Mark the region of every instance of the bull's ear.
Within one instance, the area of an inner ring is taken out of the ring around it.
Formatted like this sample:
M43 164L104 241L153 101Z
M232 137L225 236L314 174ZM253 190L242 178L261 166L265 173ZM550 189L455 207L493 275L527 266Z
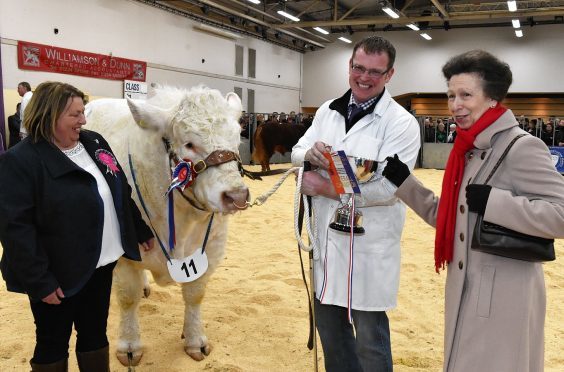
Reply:
M171 112L167 110L151 105L144 100L132 99L127 98L127 102L130 110L135 121L141 128L159 131L163 131L168 123L171 121Z
M242 110L242 105L241 101L239 97L236 93L232 92L229 92L225 97L228 103L229 107L230 107L239 113L239 115L241 114Z

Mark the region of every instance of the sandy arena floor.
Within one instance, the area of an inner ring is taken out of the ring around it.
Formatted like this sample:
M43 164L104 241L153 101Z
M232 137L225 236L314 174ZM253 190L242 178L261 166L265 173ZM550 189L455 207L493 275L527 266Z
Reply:
M143 299L140 308L142 335L146 348L145 354L136 371L202 371L223 372L256 371L283 371L298 372L313 371L313 354L306 347L308 332L307 296L301 277L299 256L293 232L293 199L295 184L291 176L264 205L232 216L226 258L210 281L202 312L207 335L214 348L209 357L201 362L193 361L184 353L180 339L183 315L183 303L179 288L152 286L152 295L147 299ZM402 240L402 268L398 307L389 313L391 325L394 366L396 372L415 372L440 371L442 361L443 299L445 273L435 274L433 264L434 230L409 210ZM7 292L4 281L0 281L0 322L1 326L0 371L28 371L34 344L34 327L26 296ZM547 294L546 349L546 371L563 371L564 364L564 241L557 241L557 261L545 264ZM108 334L110 339L112 371L126 371L113 355L114 351L112 343L116 340L119 311L114 301L111 305ZM416 176L436 191L440 189L443 171L433 170L416 170ZM266 192L278 181L279 176L270 176L261 181L247 181L253 198ZM77 371L73 340L71 344L70 371ZM324 371L321 348L318 353L319 371ZM288 168L287 163L272 168Z

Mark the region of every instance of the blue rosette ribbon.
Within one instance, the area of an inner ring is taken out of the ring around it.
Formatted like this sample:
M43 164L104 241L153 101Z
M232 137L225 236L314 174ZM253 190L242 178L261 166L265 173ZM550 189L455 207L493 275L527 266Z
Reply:
M172 175L172 179L170 184L165 194L165 197L169 195L171 191L177 188L182 191L188 186L192 184L194 180L194 173L192 169L192 163L189 161L180 161L173 170Z
M174 211L173 190L178 188L181 192L188 186L192 184L196 175L192 168L192 161L180 161L172 171L172 180L165 194L166 198L168 195L168 215L169 237L169 247L172 252L176 244L175 226Z

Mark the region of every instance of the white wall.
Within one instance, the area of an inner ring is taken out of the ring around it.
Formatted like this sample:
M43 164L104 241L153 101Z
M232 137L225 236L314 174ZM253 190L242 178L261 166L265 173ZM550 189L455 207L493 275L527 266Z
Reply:
M318 106L324 101L340 95L348 88L347 68L352 46L338 41L321 50L302 54L255 39L246 37L233 41L209 35L193 30L194 21L130 0L91 0L85 1L67 0L0 0L0 35L3 39L2 47L2 64L6 114L11 114L19 97L14 89L19 81L29 81L33 87L46 80L63 80L77 86L93 96L122 97L122 82L68 75L18 70L15 41L20 40L91 52L148 61L147 83L165 83L182 86L189 86L204 83L225 93L242 86L244 106L248 87L255 90L255 111L264 112L298 110L300 106ZM564 76L560 64L564 59L564 25L538 26L524 28L525 37L518 39L510 27L440 31L429 31L434 40L426 41L413 31L380 33L391 40L397 48L396 73L388 87L393 95L415 92L444 92L445 86L440 69L447 59L457 53L479 47L493 52L512 66L515 80L510 92L564 92ZM235 44L244 47L245 68L243 77L234 75ZM256 79L248 78L247 66L248 48L254 48L257 52ZM357 33L352 38L357 40L365 35ZM56 26L60 30L56 36L52 31Z
M0 35L3 39L2 52L3 85L9 101L20 98L14 94L19 81L29 81L33 88L44 80L61 80L77 86L92 96L119 97L123 95L123 82L59 74L19 70L17 66L17 49L14 42L19 40L96 53L144 61L148 62L147 83L161 83L179 86L190 86L202 83L226 93L234 90L234 86L243 87L243 103L246 104L246 88L255 89L255 111L265 112L298 110L300 97L302 54L270 44L254 38L243 37L234 41L196 31L192 28L196 22L141 3L128 0L90 0L86 1L68 0L0 0ZM235 76L235 44L244 46L244 76ZM249 47L257 50L256 78L248 78L247 61ZM14 111L11 103L6 109L7 116ZM59 33L55 36L53 28L59 28Z
M414 31L377 33L393 42L397 52L394 75L388 87L393 96L408 93L422 92L439 93L445 92L445 82L440 69L450 57L469 50L479 48L487 50L511 65L514 81L509 92L564 92L564 71L562 67L564 60L564 25L550 25L547 26L523 27L524 38L516 38L513 29L509 27L497 28L434 30L428 33L434 38L427 42ZM307 53L304 58L303 97L302 106L319 106L326 100L342 95L348 88L348 62L351 56L353 44L339 42L326 49ZM368 34L355 34L353 38L353 43Z

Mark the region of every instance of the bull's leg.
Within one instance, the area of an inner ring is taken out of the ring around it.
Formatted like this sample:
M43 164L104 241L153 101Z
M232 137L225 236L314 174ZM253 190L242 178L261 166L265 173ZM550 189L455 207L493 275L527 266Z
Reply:
M145 270L142 270L143 284L143 297L147 298L150 296L151 290L148 278L146 274Z
M194 282L184 283L182 287L183 298L185 303L185 311L183 331L184 341L184 350L193 359L199 361L203 360L211 351L211 346L208 341L207 337L204 333L200 313L200 307L204 296L205 290L209 275L205 275Z
M124 366L128 366L130 363L134 366L138 364L143 354L142 346L140 338L138 318L137 314L140 300L143 294L144 284L144 274L139 264L125 259L120 259L114 271L114 286L120 309L120 313L119 336L117 346L116 355L118 359Z

